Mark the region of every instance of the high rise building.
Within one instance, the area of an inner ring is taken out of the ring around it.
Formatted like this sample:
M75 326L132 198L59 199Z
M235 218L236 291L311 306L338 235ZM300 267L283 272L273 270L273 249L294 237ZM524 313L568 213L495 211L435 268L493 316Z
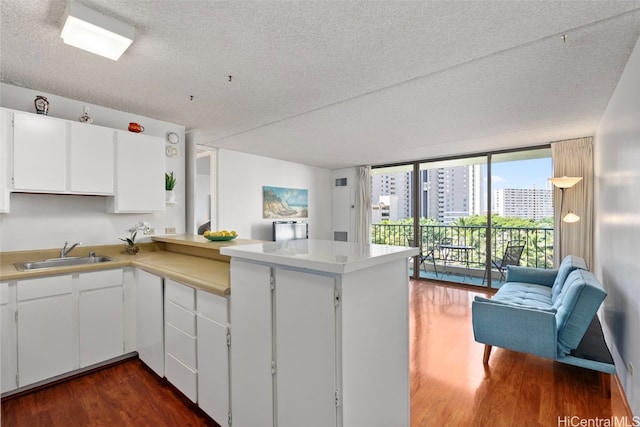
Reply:
M455 222L458 218L486 213L483 203L484 179L481 165L426 169L420 171L421 192L419 204L419 217L430 218L444 224ZM372 174L372 202L375 207L372 219L375 223L377 218L395 220L412 217L413 200L411 190L413 172L407 172Z
M372 220L378 217L382 219L397 220L407 218L412 216L411 209L411 172L399 172L395 173L372 174L372 184L371 188L372 194L371 200L377 210L374 214Z
M427 169L422 171L422 192L421 217L436 219L439 223L448 224L454 222L459 218L469 216L477 204L475 193L482 191L478 185L473 186L469 184L473 179L474 185L476 180L475 176L480 173L475 166L455 166L457 167ZM469 200L474 200L473 204ZM477 198L480 199L480 193Z
M506 188L494 190L494 205L495 213L503 217L513 217L524 218L538 221L546 218L553 217L554 213L553 208L553 191L548 189L529 188L531 189Z

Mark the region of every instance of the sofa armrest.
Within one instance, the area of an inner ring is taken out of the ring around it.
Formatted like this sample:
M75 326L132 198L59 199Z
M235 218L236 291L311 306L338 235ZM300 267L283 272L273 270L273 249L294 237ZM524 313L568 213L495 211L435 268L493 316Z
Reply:
M558 273L558 269L546 269L530 267L515 266L509 265L507 267L506 282L517 282L537 284L552 287Z
M555 310L520 306L478 297L472 303L472 320L475 340L480 343L538 355L544 357L556 359L557 355L557 331L555 315Z

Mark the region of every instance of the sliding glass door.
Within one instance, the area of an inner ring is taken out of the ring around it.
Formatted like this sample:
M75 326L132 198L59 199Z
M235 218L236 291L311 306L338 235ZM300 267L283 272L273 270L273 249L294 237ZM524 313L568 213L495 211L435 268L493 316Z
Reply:
M420 247L420 254L410 266L412 277L440 280L482 286L499 287L503 281L507 263L551 268L553 256L553 211L551 191L546 179L552 174L549 148L434 161L426 161L372 169L372 243Z

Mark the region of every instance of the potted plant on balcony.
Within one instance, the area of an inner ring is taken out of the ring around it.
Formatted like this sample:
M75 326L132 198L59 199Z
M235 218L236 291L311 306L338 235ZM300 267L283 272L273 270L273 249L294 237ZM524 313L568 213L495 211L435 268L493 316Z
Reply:
M125 230L129 233L129 237L119 239L126 243L125 249L125 253L129 255L134 255L138 253L140 249L138 245L136 245L135 241L138 231L143 231L143 233L148 233L151 229L151 225L145 221L141 221L129 229Z
M169 203L175 203L175 196L174 191L173 191L176 183L176 179L172 170L170 173L165 173L165 178L166 202Z

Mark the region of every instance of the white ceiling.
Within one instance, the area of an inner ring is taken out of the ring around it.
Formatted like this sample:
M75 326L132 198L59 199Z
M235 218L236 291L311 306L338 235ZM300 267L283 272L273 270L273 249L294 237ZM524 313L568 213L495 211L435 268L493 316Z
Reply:
M220 147L334 169L361 164L379 164L546 143L550 141L593 134L640 33L640 1L419 1L296 1L78 0L84 5L135 26L137 39L117 63L63 44L60 36L67 0L1 0L0 78L3 82L187 126L198 144Z

